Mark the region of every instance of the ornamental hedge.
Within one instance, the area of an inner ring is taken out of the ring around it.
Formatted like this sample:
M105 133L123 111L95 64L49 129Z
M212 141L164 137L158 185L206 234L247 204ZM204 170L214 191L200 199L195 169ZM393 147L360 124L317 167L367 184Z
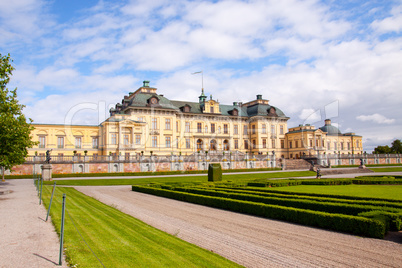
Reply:
M328 202L320 202L316 200L310 200L290 198L285 198L264 196L260 196L255 194L239 193L209 190L197 188L191 188L177 187L172 189L173 190L181 192L186 192L203 195L220 197L232 199L263 203L266 204L283 206L296 208L313 210L331 213L335 213L349 215L358 215L359 213L376 210L382 210L396 213L400 211L399 209L379 206L367 205L359 205L342 203Z
M237 200L228 198L202 195L165 189L156 188L144 186L133 185L131 190L188 202L247 214L286 221L321 228L364 236L378 238L383 238L386 230L386 225L383 220L372 218L331 213L291 207L253 202L251 201Z

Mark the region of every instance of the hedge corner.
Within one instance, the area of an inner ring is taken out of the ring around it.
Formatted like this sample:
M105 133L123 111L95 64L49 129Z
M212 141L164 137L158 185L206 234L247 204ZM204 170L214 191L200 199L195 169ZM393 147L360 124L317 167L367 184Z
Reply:
M222 181L222 171L221 164L219 163L212 163L214 164L209 164L208 173L208 181L214 182L217 181Z

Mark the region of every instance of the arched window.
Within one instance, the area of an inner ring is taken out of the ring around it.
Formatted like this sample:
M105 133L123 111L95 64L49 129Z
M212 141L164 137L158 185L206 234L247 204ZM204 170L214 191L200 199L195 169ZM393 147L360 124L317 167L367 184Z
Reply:
M197 151L202 151L203 147L203 141L200 139L198 139L197 142Z
M228 140L224 140L223 145L223 150L225 151L229 151L230 147L229 149L229 141Z
M210 150L212 151L216 151L217 149L217 145L216 140L211 140L210 143Z

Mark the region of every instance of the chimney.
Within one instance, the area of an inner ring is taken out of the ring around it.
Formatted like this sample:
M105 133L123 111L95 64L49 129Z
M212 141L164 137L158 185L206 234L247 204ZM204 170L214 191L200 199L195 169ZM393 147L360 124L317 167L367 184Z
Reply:
M258 94L260 95L256 95L257 99L258 100L262 100L262 95Z
M331 125L331 120L330 119L326 119L325 121L325 125Z

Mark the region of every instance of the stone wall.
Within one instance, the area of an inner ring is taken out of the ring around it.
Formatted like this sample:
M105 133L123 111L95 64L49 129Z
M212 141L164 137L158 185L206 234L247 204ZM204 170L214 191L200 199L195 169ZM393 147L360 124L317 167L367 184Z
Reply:
M191 155L193 156L142 156L134 158L117 157L97 158L86 157L65 159L59 160L56 158L51 161L54 174L89 173L137 172L156 171L176 171L199 170L208 170L208 163L221 163L223 169L252 169L277 167L285 169L309 169L310 160L294 159L280 159L275 157L275 155L233 155L227 156L223 155L207 156ZM366 164L401 164L401 155L395 154L386 155L322 155L314 159L315 163L323 166L346 165L360 165L361 160ZM43 163L43 159L34 157L29 159L26 163L13 168L12 175L32 175L33 173L40 174ZM11 174L7 170L6 175Z

